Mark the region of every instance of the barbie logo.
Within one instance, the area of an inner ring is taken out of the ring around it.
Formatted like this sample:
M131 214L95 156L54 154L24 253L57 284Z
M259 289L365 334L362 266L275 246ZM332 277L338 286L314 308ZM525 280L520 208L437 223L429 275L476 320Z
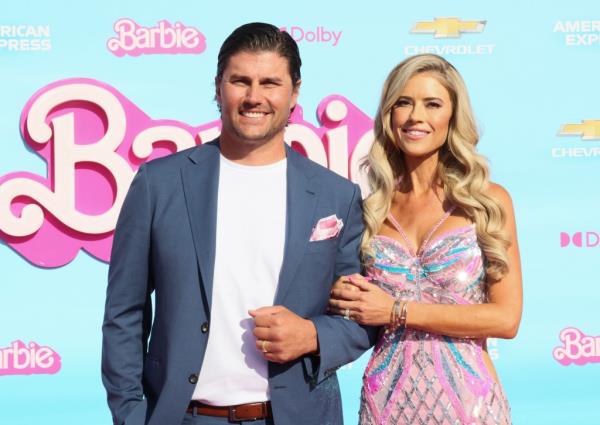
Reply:
M117 37L110 38L107 43L108 49L117 56L121 57L125 55L138 56L142 54L177 54L181 53L196 54L202 53L206 48L205 36L194 27L188 27L177 21L173 26L166 20L160 21L156 27L144 27L139 25L131 19L123 18L115 22L114 27Z
M61 369L61 358L53 349L47 346L41 346L34 342L26 344L19 340L12 343L9 347L4 348L0 348L0 376L7 375L55 374Z
M220 120L194 126L172 120L153 120L116 89L98 81L85 79L70 79L53 83L41 89L28 101L21 115L21 133L30 150L47 162L47 177L23 171L0 176L0 239L36 266L56 267L68 264L81 249L103 262L109 260L114 228L126 193L136 171L143 162L212 140L220 134ZM372 120L344 97L331 94L318 105L317 115L322 126L316 127L304 120L301 106L295 109L285 133L285 141L296 150L320 164L356 182L363 181L359 166L373 142Z
M578 365L583 365L587 363L596 363L600 362L600 336L588 336L584 334L578 329L569 327L564 329L560 332L559 337L564 346L556 347L553 351L553 355L554 359L564 366L574 363Z

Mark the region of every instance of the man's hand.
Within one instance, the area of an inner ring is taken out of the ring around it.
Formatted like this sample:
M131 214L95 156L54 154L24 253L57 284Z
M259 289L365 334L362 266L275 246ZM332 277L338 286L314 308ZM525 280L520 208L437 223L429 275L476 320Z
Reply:
M337 281L334 284L331 291L331 295L333 295L334 291L340 290L359 291L358 287L352 283L354 279L365 279L361 274L356 273L351 275L339 277Z
M255 328L253 332L256 338L256 347L263 355L266 360L278 363L285 363L296 359L307 353L318 353L318 342L316 328L310 320L304 319L282 306L269 306L249 311L255 322Z

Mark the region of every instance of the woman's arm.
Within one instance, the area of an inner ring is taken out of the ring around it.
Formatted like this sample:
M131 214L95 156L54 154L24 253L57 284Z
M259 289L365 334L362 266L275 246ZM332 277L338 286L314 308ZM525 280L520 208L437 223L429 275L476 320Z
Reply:
M429 304L414 302L409 302L407 306L407 316L406 327L456 337L489 337L512 338L516 335L520 322L522 310L522 286L521 271L514 213L510 196L507 191L498 185L491 185L490 194L499 201L506 214L505 230L510 240L510 245L507 251L509 271L501 280L488 285L488 302L484 304L464 305ZM361 324L384 325L389 323L394 301L392 297L375 285L368 282L362 277L352 275L337 283L332 292L331 311L343 315L346 309L350 309L350 317ZM361 291L352 290L348 287L348 283L351 283Z

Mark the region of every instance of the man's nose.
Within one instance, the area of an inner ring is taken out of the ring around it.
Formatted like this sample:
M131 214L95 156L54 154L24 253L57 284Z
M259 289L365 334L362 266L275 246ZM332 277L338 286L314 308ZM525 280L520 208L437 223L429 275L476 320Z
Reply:
M245 101L252 104L257 104L261 102L261 90L260 85L256 84L249 84L246 91Z

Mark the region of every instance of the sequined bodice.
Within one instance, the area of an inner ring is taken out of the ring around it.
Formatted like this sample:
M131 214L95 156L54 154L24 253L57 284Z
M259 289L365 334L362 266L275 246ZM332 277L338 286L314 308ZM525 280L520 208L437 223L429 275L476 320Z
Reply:
M456 338L410 329L382 334L365 372L361 410L361 424L503 424L510 422L501 388L492 380L483 361L482 350L484 339ZM460 304L482 303L486 301L486 290L484 260L473 225L469 225L449 231L426 243L417 254L397 240L380 235L373 238L371 244L374 255L367 271L372 281L395 297L425 303Z
M483 259L478 243L474 227L469 225L445 233L425 246L418 255L413 255L406 247L396 240L383 236L373 237L371 245L375 254L373 263L368 270L369 275L386 290L395 296L415 301L433 303L480 303L485 301L485 289Z

